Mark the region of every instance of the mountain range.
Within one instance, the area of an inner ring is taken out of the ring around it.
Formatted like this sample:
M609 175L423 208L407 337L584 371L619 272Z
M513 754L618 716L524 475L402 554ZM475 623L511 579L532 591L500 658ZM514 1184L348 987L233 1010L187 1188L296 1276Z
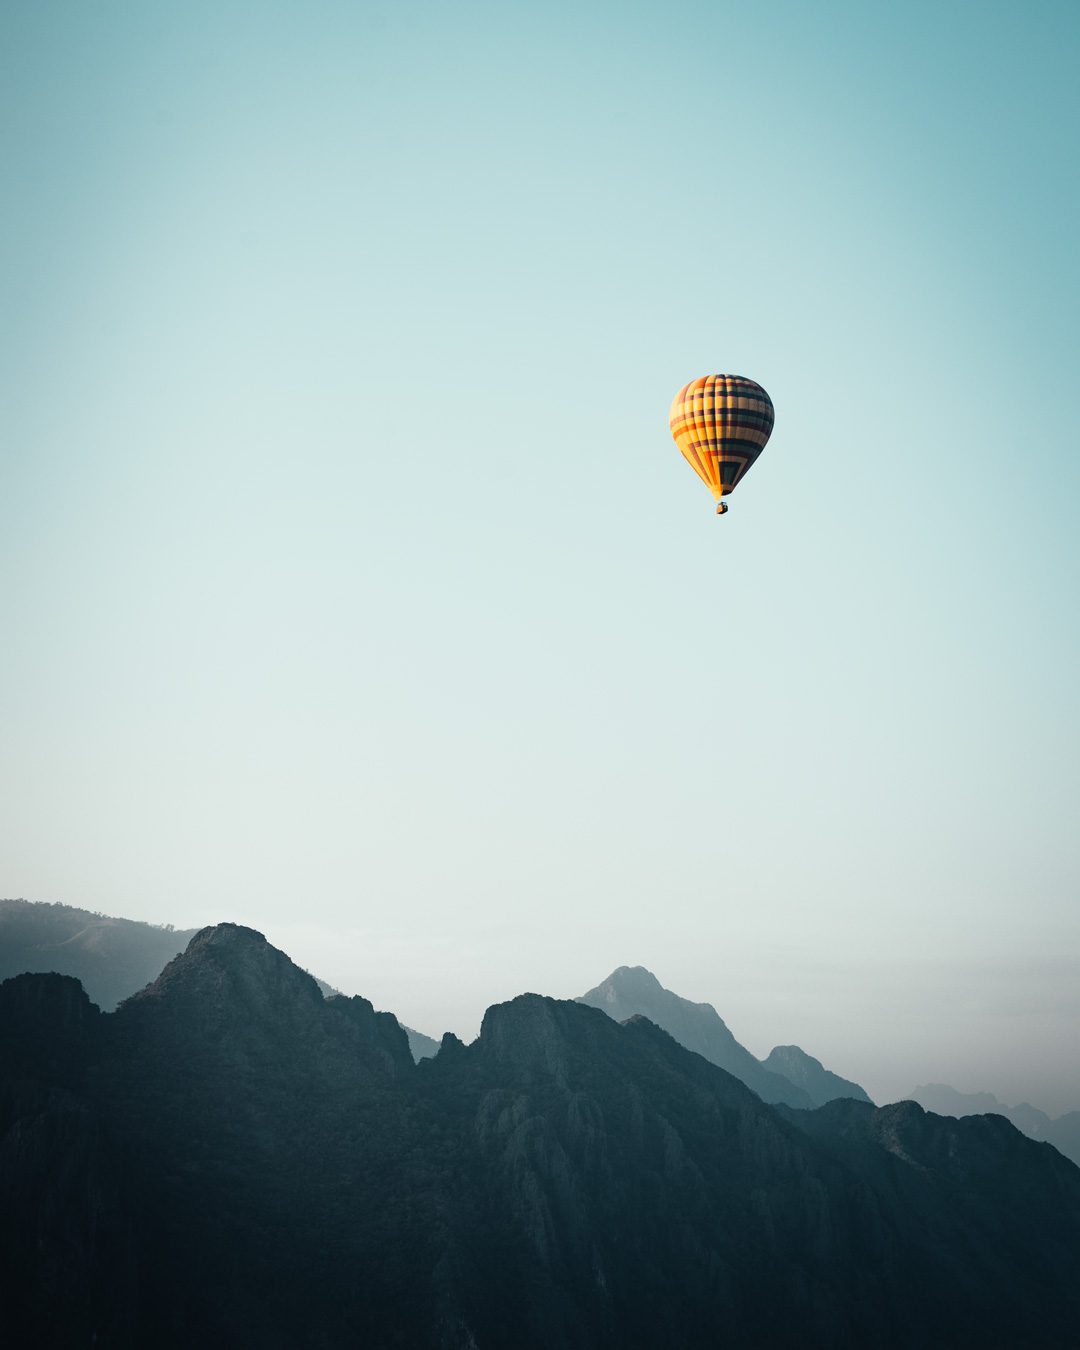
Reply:
M995 1114L1003 1116L1028 1137L1049 1143L1080 1166L1080 1112L1074 1111L1055 1118L1026 1102L1012 1107L1004 1105L991 1093L965 1094L946 1084L927 1084L914 1088L908 1096L928 1110L944 1116L963 1117L980 1114Z
M821 1063L796 1046L775 1047L764 1062L758 1060L738 1042L711 1004L691 1002L664 988L656 977L644 967L619 967L600 985L579 997L578 1001L601 1009L618 1022L637 1015L644 1016L674 1037L681 1044L734 1075L767 1102L805 1108L823 1105L842 1096L868 1102L870 1098L860 1086L824 1069Z
M436 1350L644 1350L655 1347L1070 1346L1080 1321L1080 1169L997 1116L941 1118L910 1102L880 1109L849 1097L814 1110L774 1105L640 1015L621 1023L587 1005L526 994L490 1009L472 1045L445 1035L436 1057L415 1062L398 1021L361 998L324 997L316 982L252 930L227 923L200 931L154 982L110 1013L99 1012L72 977L25 973L0 984L0 1248L5 1326L13 1344L182 1347L201 1345L432 1347Z
M0 899L0 980L26 972L57 972L79 979L92 1002L105 1011L112 1011L118 1004L155 980L167 962L185 950L196 931L109 916L59 903L30 902L24 899ZM421 1032L405 1027L414 1059L436 1054L439 1043ZM328 997L340 992L317 978L321 991Z
M0 979L26 972L56 972L77 977L94 1003L107 1012L151 983L169 960L184 950L196 931L118 918L57 903L18 900L0 900ZM712 1005L690 1001L666 989L645 967L622 967L577 1000L605 1011L618 1022L640 1014L670 1033L677 1041L747 1083L765 1102L809 1108L840 1098L871 1101L863 1087L828 1070L798 1046L776 1046L762 1062L740 1045ZM914 1089L909 1098L941 1115L1002 1114L1029 1137L1049 1142L1074 1161L1080 1164L1080 1111L1054 1119L1027 1103L1008 1108L990 1093L962 1094L943 1084L929 1084ZM403 1024L414 1060L435 1057L440 1041ZM340 992L315 976L323 995L330 997Z
M23 900L0 900L0 979L26 972L54 972L78 977L92 1001L107 1012L152 982L167 962L184 950L196 932L112 917L60 904L33 903ZM578 1000L599 1007L619 1021L640 1013L673 1035L677 1041L737 1076L766 1101L810 1108L842 1095L869 1100L862 1088L823 1069L819 1062L796 1047L776 1047L764 1065L739 1044L710 1004L694 1004L663 988L656 977L642 967L622 967ZM440 1041L409 1027L404 1027L414 1059L434 1057ZM340 991L317 979L323 994L329 997Z

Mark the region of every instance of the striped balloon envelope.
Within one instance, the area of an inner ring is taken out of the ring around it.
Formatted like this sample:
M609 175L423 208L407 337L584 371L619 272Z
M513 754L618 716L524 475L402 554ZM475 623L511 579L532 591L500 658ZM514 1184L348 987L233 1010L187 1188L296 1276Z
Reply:
M773 404L768 394L760 385L744 377L720 374L701 377L685 385L674 398L670 411L670 430L681 452L709 489L717 503L717 514L725 514L727 507L722 498L731 493L755 461L768 441L774 422Z

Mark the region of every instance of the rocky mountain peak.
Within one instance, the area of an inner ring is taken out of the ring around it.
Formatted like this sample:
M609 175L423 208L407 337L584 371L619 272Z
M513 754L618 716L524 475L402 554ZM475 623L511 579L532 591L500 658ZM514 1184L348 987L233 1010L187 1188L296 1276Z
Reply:
M406 1034L392 1014L377 1012L366 998L335 995L325 1000L316 980L256 931L238 924L225 923L201 929L150 986L125 1001L116 1012L118 1033L140 1043L147 1054L158 1055L166 1045L179 1057L204 1064L206 1074L264 1073L278 1079L302 1065L327 1082L362 1068L379 1076L400 1077L410 1075L415 1067Z
M222 1008L226 1004L243 1005L249 1012L278 1014L297 1004L308 1009L320 1008L324 1001L316 980L294 964L287 955L271 945L261 932L236 924L223 923L198 930L184 951L170 962L151 985L125 1002L124 1010L150 1002L197 1004L205 1010Z
M861 1086L824 1068L821 1062L796 1045L775 1046L763 1063L768 1070L780 1074L806 1092L815 1106L820 1106L839 1098L849 1098L865 1102L872 1100Z
M445 1060L465 1052L466 1046L458 1036L452 1032L445 1032L442 1037L436 1053Z
M598 988L609 991L613 999L619 997L663 994L665 991L656 976L644 966L620 966Z
M558 1083L564 1083L571 1061L586 1048L590 1050L616 1032L611 1020L601 1012L571 1001L564 1001L534 994L526 994L489 1008L483 1020L478 1046L484 1061L489 1064L511 1063L515 1070L550 1076Z
M784 1076L767 1068L737 1041L723 1020L710 1004L691 1002L662 986L656 976L642 967L619 967L600 985L581 996L577 1001L601 1010L616 1021L625 1021L635 1015L643 1016L664 1030L680 1043L741 1080L767 1102L781 1101L793 1106L808 1107L813 1104L808 1094Z

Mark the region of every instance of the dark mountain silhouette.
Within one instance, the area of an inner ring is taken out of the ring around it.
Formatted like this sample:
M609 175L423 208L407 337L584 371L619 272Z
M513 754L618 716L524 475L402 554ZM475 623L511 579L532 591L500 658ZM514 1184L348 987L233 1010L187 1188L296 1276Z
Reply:
M910 1099L941 1115L960 1117L985 1114L1002 1115L1028 1137L1050 1143L1073 1162L1080 1165L1080 1112L1071 1112L1055 1119L1026 1101L1010 1108L991 1093L962 1093L947 1084L934 1083L916 1087L910 1095Z
M823 1069L819 1062L795 1047L777 1047L763 1064L738 1042L712 1006L689 1001L664 988L650 970L640 967L619 967L601 984L576 1000L602 1010L618 1022L638 1014L644 1016L674 1037L679 1043L735 1076L757 1093L763 1101L805 1108L823 1104L836 1096L851 1095L870 1101L863 1089ZM784 1071L785 1062L792 1070L792 1075Z
M362 998L323 998L315 982L252 930L223 925L201 931L153 984L108 1015L94 1008L76 981L59 975L21 975L0 985L0 1267L5 1283L3 1323L12 1345L109 1347L219 1345L549 1350L759 1347L1068 1346L1080 1321L1080 1169L999 1119L945 1120L910 1104L883 1109L843 1100L815 1112L768 1106L740 1082L639 1016L621 1025L591 1007L529 994L490 1009L472 1046L446 1035L436 1057L414 1065L403 1029Z
M52 972L73 976L81 982L92 1002L107 1012L155 980L166 964L187 947L197 930L177 930L171 925L158 925L108 916L64 905L6 899L0 901L0 980L27 972ZM438 1042L424 1034L405 1027L414 1059L433 1056L438 1051ZM324 997L339 996L340 991L314 976Z
M763 1063L765 1068L783 1076L806 1092L814 1106L822 1106L833 1100L847 1098L870 1102L870 1097L860 1086L824 1068L819 1060L809 1055L796 1045L774 1047Z

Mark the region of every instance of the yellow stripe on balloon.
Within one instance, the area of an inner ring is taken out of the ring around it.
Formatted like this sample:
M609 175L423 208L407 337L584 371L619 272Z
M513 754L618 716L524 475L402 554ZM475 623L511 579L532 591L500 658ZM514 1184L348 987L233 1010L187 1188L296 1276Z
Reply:
M766 391L753 381L738 376L712 375L692 381L681 389L672 402L669 417L671 433L681 452L718 502L734 488L753 464L769 439L774 421L773 405ZM724 475L721 466L726 464L733 466ZM727 476L730 481L724 484L722 476Z

